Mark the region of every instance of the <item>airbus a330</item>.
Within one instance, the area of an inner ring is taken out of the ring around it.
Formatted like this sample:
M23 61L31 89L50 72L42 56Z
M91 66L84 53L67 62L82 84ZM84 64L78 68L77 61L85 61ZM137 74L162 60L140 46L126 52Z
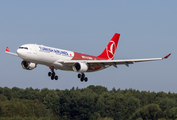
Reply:
M48 76L53 80L58 80L58 76L55 74L54 70L60 69L59 70L73 71L78 72L78 77L83 83L83 81L87 82L88 80L84 73L87 72L94 72L100 70L102 70L111 66L113 66L117 68L117 65L125 64L128 68L129 64L132 64L138 62L152 61L161 60L168 58L171 54L171 53L164 57L160 58L139 59L132 59L118 60L114 60L115 51L116 51L119 40L120 34L116 32L104 50L100 55L96 56L89 55L71 51L55 48L42 45L34 44L27 44L23 45L18 48L16 53L14 53L10 52L8 46L6 49L5 53L6 53L17 56L23 59L21 63L22 68L26 69L27 70L32 70L37 67L37 64L45 65L50 68L51 72L48 72Z

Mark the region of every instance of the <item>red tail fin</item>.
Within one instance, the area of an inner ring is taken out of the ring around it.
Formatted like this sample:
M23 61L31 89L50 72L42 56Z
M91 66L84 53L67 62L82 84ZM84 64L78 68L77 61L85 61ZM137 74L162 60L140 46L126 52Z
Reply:
M119 39L120 35L119 33L115 33L111 40L110 41L105 49L102 53L103 54L101 54L97 57L105 59L113 60L114 58L115 53Z

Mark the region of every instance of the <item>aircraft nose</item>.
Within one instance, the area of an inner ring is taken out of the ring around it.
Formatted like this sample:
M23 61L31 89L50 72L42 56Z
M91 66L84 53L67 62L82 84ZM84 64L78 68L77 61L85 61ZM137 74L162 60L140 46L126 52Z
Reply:
M18 49L17 52L18 56L22 58L25 57L25 54L23 50L22 49Z
M18 57L20 54L20 50L18 48L17 51Z
M19 48L17 51L18 56L21 56L21 53Z

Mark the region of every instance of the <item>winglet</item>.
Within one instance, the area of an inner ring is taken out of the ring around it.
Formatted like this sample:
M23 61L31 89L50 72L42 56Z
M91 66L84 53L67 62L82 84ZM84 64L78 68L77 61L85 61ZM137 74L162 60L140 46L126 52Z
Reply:
M6 52L9 52L9 48L7 46L6 48Z
M169 54L164 57L163 58L163 59L167 59L171 54L172 53Z

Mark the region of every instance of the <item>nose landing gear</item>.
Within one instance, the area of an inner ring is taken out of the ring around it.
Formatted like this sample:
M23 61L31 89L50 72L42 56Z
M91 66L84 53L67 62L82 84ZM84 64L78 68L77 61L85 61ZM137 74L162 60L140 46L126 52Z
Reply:
M79 73L78 75L78 79L79 77L82 83L83 81L87 82L88 80L88 78L84 76L86 75L83 73Z
M51 70L51 72L48 72L48 76L51 77L51 80L55 80L53 79L58 80L58 76L56 74L55 76L54 68L50 68Z

